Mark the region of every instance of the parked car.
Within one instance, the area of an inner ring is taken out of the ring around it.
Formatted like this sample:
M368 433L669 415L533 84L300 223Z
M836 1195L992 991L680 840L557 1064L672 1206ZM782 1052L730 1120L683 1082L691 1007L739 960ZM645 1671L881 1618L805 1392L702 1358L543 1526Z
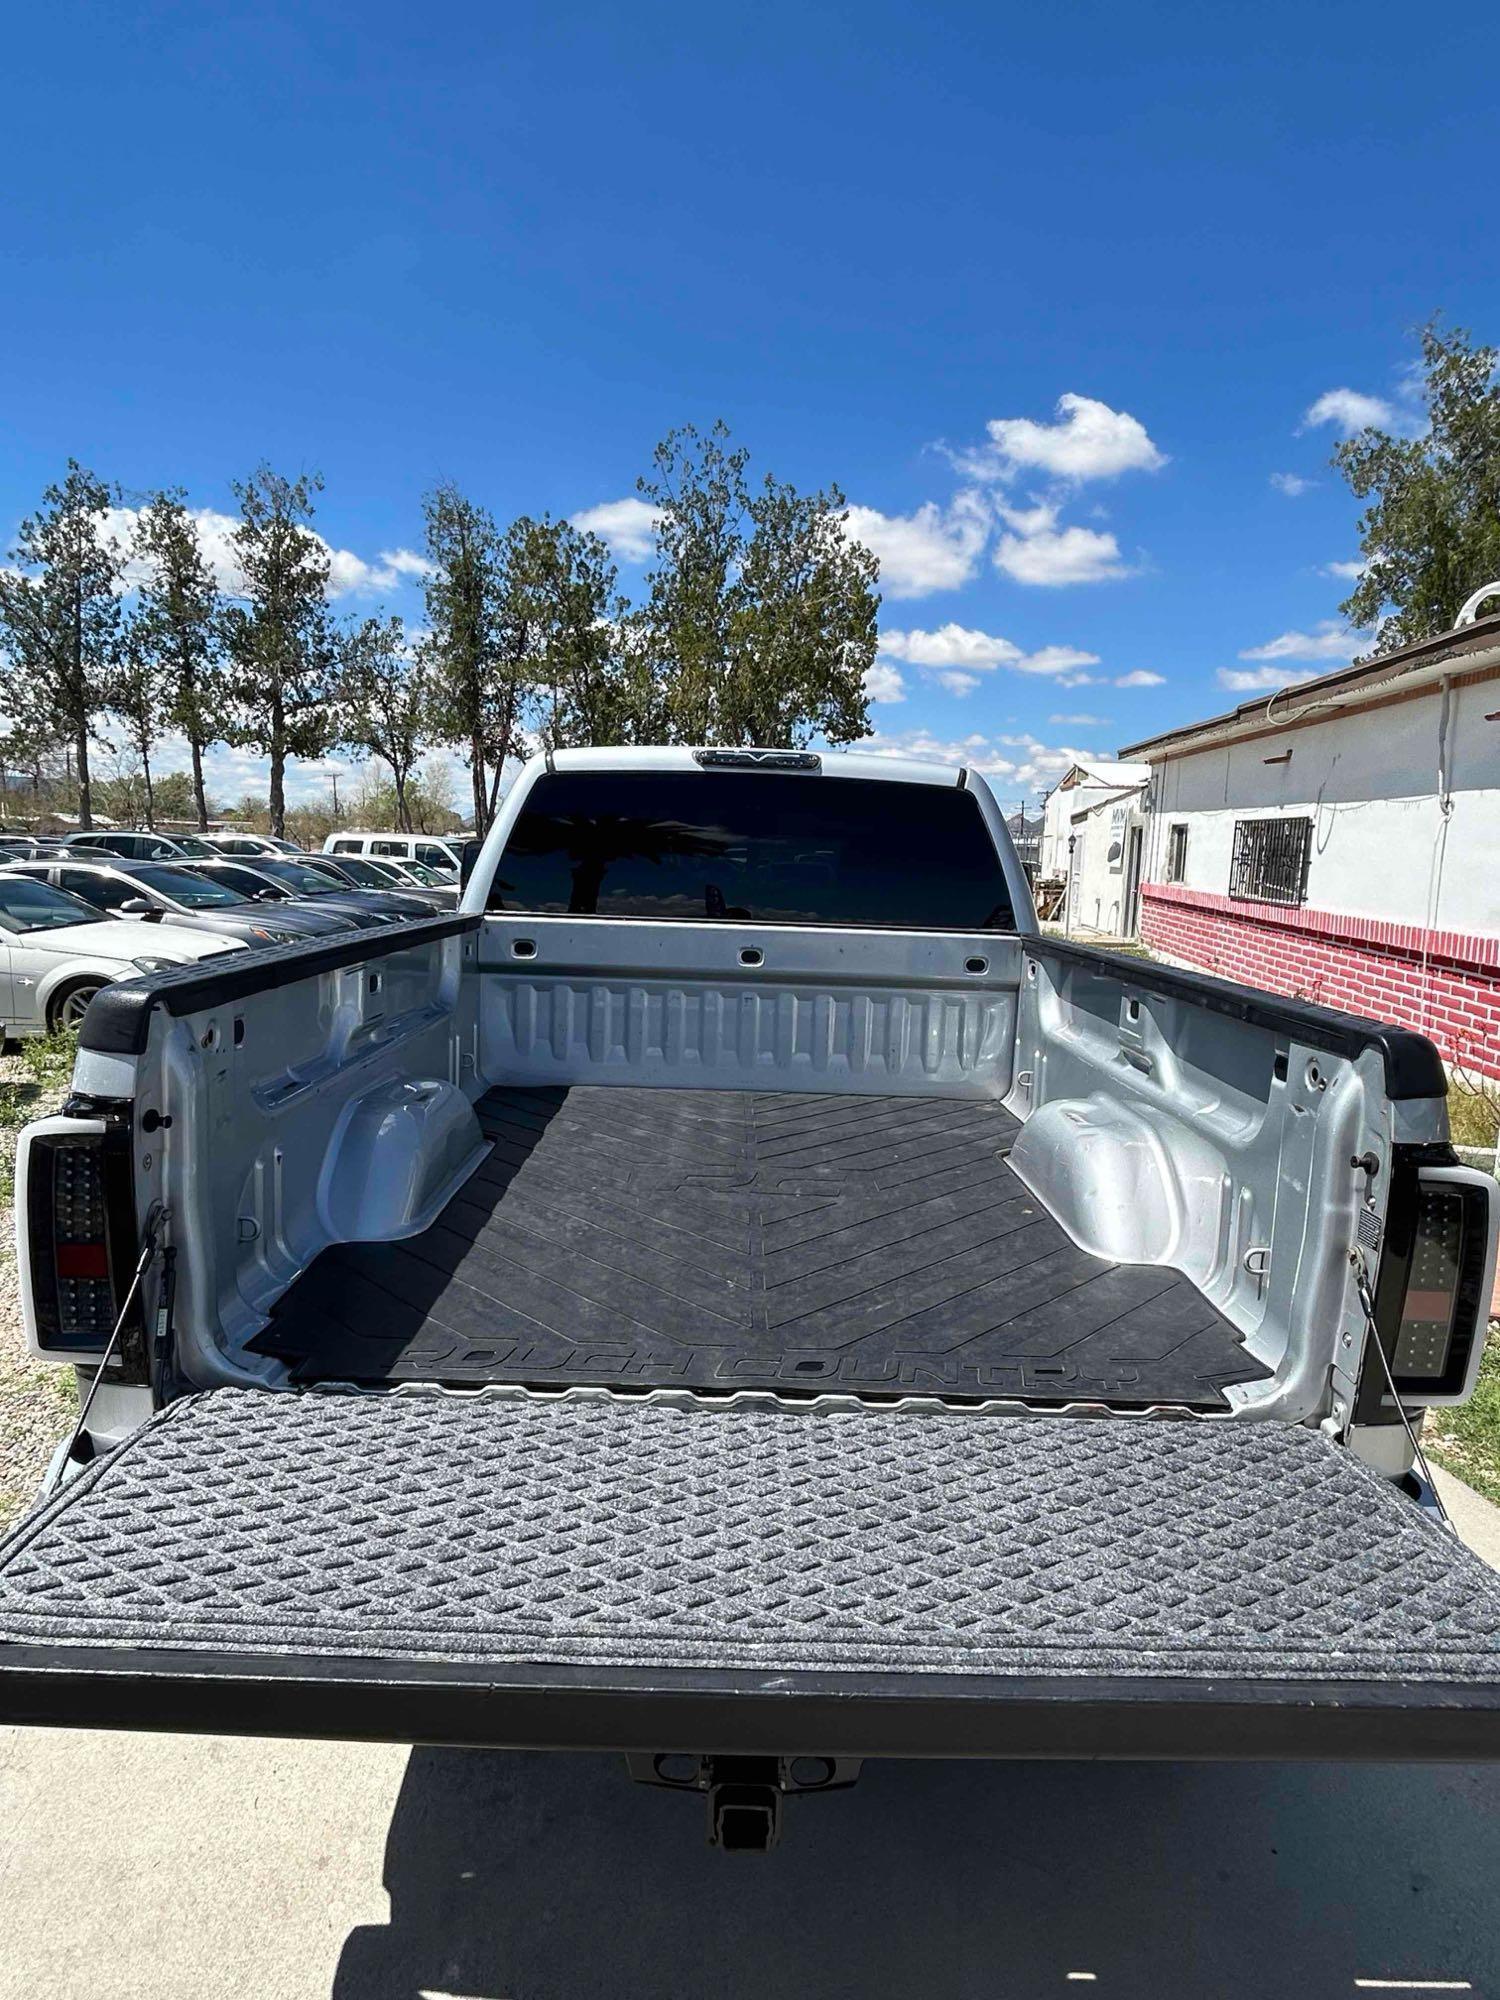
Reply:
M250 832L211 832L200 837L217 853L226 856L252 857L258 855L299 855L305 851L297 843L278 837Z
M455 916L291 948L96 1004L83 1033L71 1110L21 1134L19 1290L35 1360L111 1372L77 1449L0 1552L0 1721L628 1751L632 1773L697 1802L722 1846L768 1846L785 1796L851 1783L861 1756L1479 1759L1500 1756L1500 1577L1443 1526L1416 1442L1426 1409L1466 1401L1482 1365L1500 1186L1453 1158L1438 1051L1411 1031L1039 933L1025 876L982 772L820 752L678 748L564 753L529 764L500 808Z
M458 875L461 863L462 837L417 835L387 832L369 832L358 830L342 830L326 837L322 848L325 855L366 855L377 859L414 860L438 870Z
M2 834L0 838L0 866L11 860L28 859L60 851L65 843L62 836L25 834Z
M257 855L249 864L300 899L312 898L331 907L359 910L389 921L430 914L429 908L415 897L359 888L346 883L341 886L339 878L315 865L312 857Z
M408 897L427 908L457 909L458 893L456 884L436 885L431 878L425 885L417 879L411 869L420 865L371 860L367 857L322 854L304 857L307 864L359 888L380 890Z
M0 1029L5 1037L28 1037L79 1026L91 1000L108 983L144 972L156 972L245 947L237 940L175 925L145 928L135 919L108 919L89 903L25 872L0 868Z
M208 857L214 851L201 836L190 834L165 834L141 831L104 830L70 834L66 841L66 852L82 854L102 852L139 860Z
M269 907L274 913L274 921L295 921L307 936L380 926L387 919L378 912L332 907L322 902L307 901L290 888L261 871L255 863L267 857L240 858L227 857L176 864L195 876L226 886L247 899Z
M247 944L277 943L312 934L308 927L208 876L193 873L188 866L168 862L134 861L121 857L93 860L71 856L13 864L8 872L25 873L78 896L105 914L158 923L164 919L237 937Z

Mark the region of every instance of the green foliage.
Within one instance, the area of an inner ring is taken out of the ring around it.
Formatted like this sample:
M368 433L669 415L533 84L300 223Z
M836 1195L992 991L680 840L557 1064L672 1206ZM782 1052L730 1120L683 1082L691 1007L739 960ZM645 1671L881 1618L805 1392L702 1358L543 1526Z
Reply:
M1491 1328L1473 1398L1467 1404L1433 1410L1428 1416L1424 1445L1436 1460L1490 1500L1500 1503L1500 1324Z
M370 617L347 631L342 642L338 692L338 738L356 752L376 756L391 767L396 828L413 832L406 790L419 757L432 706L428 664L408 648L402 619Z
M200 828L207 826L208 807L203 778L203 751L223 734L225 694L219 640L221 610L216 582L204 557L181 491L160 491L139 514L133 552L145 571L129 627L132 653L151 663L159 698L158 726L179 731L188 741L192 763L192 811Z
M433 724L439 740L464 746L470 759L475 830L481 834L488 825L492 799L505 758L520 748L519 725L527 688L520 676L524 660L509 614L504 544L491 515L450 482L433 489L424 500L427 557L433 566L424 590L429 631L421 656L431 679Z
M67 1092L76 1052L76 1036L70 1032L23 1040L15 1056L3 1059L7 1073L0 1081L0 1202L10 1202L13 1197L13 1174L16 1136L25 1124L57 1107Z
M209 820L204 754L217 741L247 746L271 762L266 818L275 832L289 826L284 780L288 758L317 759L336 741L390 768L392 808L379 817L413 829L448 805L414 804L415 773L428 744L456 744L470 763L475 828L489 825L506 765L536 747L651 742L771 743L856 740L869 726L862 679L875 654L877 562L846 535L843 495L834 487L805 495L768 477L755 488L724 424L669 433L640 487L657 512L656 559L639 608L622 597L606 543L565 521L523 516L506 528L449 482L425 497L428 635L413 650L398 619L371 616L338 634L329 609L330 550L312 527L319 477L289 478L264 465L236 487L235 589L223 596L180 489L156 491L139 510L129 551L121 547L109 488L75 463L21 529L12 570L0 569L0 820L44 826L77 814L89 825L94 796L115 821ZM105 712L118 722L116 768L90 769L91 729ZM154 767L162 739L178 733L187 740L192 771L160 779Z
M269 807L272 831L281 835L285 821L285 769L287 757L317 758L329 747L338 648L326 599L330 565L327 547L309 528L322 478L304 475L292 481L263 464L249 479L233 487L242 515L232 539L242 579L239 598L223 615L223 637L229 664L228 690L241 717L232 737L270 758Z
M147 635L142 632L137 621L129 619L124 627L115 668L108 687L109 708L124 726L130 754L138 763L141 778L139 815L147 828L155 827L155 806L151 756L157 742L167 699L167 677Z
M551 748L650 741L652 706L638 670L640 652L629 643L628 605L615 592L617 572L603 540L568 523L522 518L506 537L506 576L511 614L517 634L524 637L537 734Z
M633 622L646 662L646 684L660 689L659 712L669 737L680 742L764 745L805 742L816 733L835 744L853 741L869 730L863 675L875 658L878 564L873 555L844 534L844 495L834 486L806 496L768 476L753 494L746 481L747 451L730 448L728 428L719 422L705 435L690 426L670 432L653 456L653 475L638 482L640 493L657 508L657 553L646 604Z
M443 761L432 759L408 777L403 796L410 824L407 830L417 833L450 833L461 824L450 767ZM340 825L375 829L398 826L395 786L373 769L361 773L360 780L341 802Z
M1361 581L1341 609L1353 625L1376 627L1376 649L1381 652L1443 633L1474 588L1500 575L1500 385L1496 379L1497 349L1474 346L1466 330L1443 331L1435 319L1421 330L1423 392L1429 426L1420 438L1402 438L1371 426L1339 444L1332 457L1357 497L1372 502L1361 518L1361 550L1367 562Z
M112 495L98 478L70 459L63 483L46 488L40 511L22 522L11 557L14 570L0 569L0 640L6 660L0 702L29 755L67 743L75 760L79 818L84 829L92 825L89 753L93 716L105 706L118 661L120 557L106 530Z

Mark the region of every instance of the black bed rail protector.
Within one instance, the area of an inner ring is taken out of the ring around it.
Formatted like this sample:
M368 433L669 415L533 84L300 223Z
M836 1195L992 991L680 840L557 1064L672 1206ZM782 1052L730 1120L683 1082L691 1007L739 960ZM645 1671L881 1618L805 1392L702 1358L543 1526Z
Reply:
M79 1035L80 1048L101 1053L135 1055L146 1049L150 1013L159 1005L176 1017L218 1006L332 971L477 930L482 920L478 914L426 917L360 929L330 940L312 939L242 951L105 986L90 1003Z
M969 1758L1481 1760L1500 1758L1500 1684L963 1677L924 1674L806 1673L510 1665L492 1672L456 1663L38 1645L0 1645L0 1722L507 1748Z
M1367 1049L1377 1050L1383 1062L1387 1097L1393 1100L1445 1097L1448 1082L1434 1043L1416 1031L1233 982L1212 975L1124 955L1110 949L1045 935L1024 932L1019 940L1029 954L1106 973L1128 985L1185 999L1212 1011L1281 1033L1332 1052L1356 1058Z

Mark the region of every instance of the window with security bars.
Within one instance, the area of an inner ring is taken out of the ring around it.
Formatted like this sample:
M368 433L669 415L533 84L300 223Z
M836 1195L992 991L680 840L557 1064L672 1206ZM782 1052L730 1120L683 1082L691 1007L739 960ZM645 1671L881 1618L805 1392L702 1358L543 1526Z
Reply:
M1311 852L1312 819L1276 817L1236 821L1229 887L1230 899L1263 901L1287 905L1299 905L1305 900Z

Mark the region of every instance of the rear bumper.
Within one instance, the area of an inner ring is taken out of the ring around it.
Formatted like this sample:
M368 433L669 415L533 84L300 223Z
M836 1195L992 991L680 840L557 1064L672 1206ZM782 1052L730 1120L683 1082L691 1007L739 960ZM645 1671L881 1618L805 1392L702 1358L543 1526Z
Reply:
M442 1661L382 1667L367 1660L91 1649L86 1660L45 1645L0 1650L0 1717L8 1723L504 1748L963 1759L1479 1761L1500 1758L1500 1686L1010 1679L979 1676L820 1674L768 1675L705 1671L510 1667L501 1678Z

